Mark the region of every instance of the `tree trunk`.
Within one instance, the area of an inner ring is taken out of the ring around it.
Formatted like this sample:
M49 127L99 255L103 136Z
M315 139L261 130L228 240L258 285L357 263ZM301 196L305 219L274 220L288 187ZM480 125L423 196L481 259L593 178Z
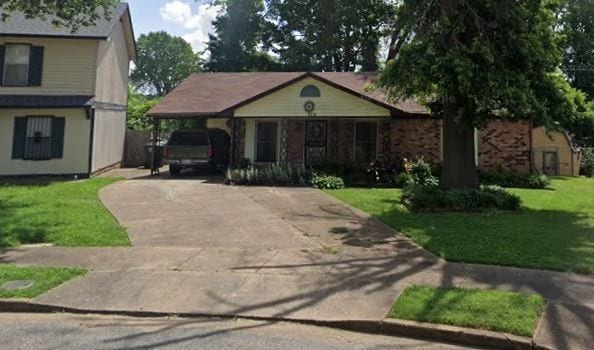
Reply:
M444 107L443 122L443 164L441 178L441 187L446 190L465 189L479 188L479 184L475 160L474 128L461 124L456 121L457 107L455 103L445 103Z

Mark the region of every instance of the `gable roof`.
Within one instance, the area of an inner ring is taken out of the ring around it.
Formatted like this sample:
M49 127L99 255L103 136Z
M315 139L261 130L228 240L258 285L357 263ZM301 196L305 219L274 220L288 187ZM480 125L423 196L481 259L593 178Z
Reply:
M93 26L85 27L80 27L78 31L72 32L70 28L64 27L55 27L52 23L52 18L41 19L39 18L28 18L22 13L18 12L11 14L9 18L5 21L0 21L0 35L7 36L50 36L80 38L100 38L105 39L109 37L115 26L128 9L127 3L120 3L114 7L109 20L102 15L100 17ZM103 15L103 9L97 10Z
M110 37L116 25L121 21L124 23L124 29L126 32L126 39L129 50L130 59L134 59L136 55L136 46L128 3L118 3L111 11L109 20L104 16L104 12L102 8L97 9L99 16L94 25L88 26L81 26L77 31L73 32L70 28L64 27L57 27L53 25L51 16L45 19L35 18L27 18L23 13L17 12L13 13L4 21L0 20L0 36L46 37L81 39L95 39L104 40Z
M363 73L341 72L332 73L304 72L251 72L247 73L200 73L192 75L181 84L158 104L149 111L148 116L167 117L174 118L206 116L229 116L236 109L265 96L306 78L310 77L393 111L397 113L426 114L427 110L419 104L411 100L395 103L389 102L385 93L379 89L371 92L366 91L367 86L377 80L377 73Z

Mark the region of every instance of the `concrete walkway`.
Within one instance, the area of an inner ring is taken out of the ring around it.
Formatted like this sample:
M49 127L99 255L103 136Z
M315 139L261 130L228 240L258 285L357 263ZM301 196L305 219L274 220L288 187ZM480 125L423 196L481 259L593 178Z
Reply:
M67 283L38 298L36 302L68 307L88 309L195 313L288 318L310 320L382 320L403 288L412 284L490 288L541 294L550 301L536 337L539 344L561 349L587 349L594 340L594 278L564 273L478 265L447 263L424 250L379 221L317 190L301 188L284 189L224 186L212 180L203 181L192 178L171 179L166 177L156 179L143 177L121 182L103 189L100 195L107 207L128 230L133 244L131 248L74 248L52 247L22 248L0 253L0 262L28 265L81 266L92 270L87 275Z

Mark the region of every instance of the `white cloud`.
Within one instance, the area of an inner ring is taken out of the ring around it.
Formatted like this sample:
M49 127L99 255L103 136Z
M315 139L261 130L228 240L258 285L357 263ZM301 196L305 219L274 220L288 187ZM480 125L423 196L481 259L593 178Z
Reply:
M221 9L221 7L207 4L203 4L198 6L195 13L187 1L175 0L167 3L160 9L160 15L163 20L177 24L190 31L181 36L191 44L195 51L204 51L208 38L208 34L214 31L212 23Z

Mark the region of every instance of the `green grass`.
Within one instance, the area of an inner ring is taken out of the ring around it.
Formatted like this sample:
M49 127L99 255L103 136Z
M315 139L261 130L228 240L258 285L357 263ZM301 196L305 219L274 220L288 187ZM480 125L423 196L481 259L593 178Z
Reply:
M423 286L414 286L406 289L396 302L390 311L388 317L422 322L435 323L503 332L524 336L532 336L545 303L543 297L536 295L526 295L518 293L489 290L432 288Z
M594 274L594 180L585 178L557 178L552 181L552 187L546 190L518 189L509 190L522 198L524 209L518 212L452 213L411 213L399 203L401 191L397 189L350 189L326 191L332 195L376 217L409 237L430 251L449 261L454 261L568 271L589 274Z
M32 280L36 283L31 287L26 289L10 291L0 289L0 298L32 298L42 294L55 287L75 277L83 275L87 272L81 269L71 268L28 267L18 267L4 264L0 264L0 288L8 281L23 280Z
M97 195L99 189L120 180L112 178L97 178L83 181L17 181L4 183L0 181L0 247L10 247L22 244L43 243L51 243L63 246L126 246L130 244L127 234L115 219L102 204Z

